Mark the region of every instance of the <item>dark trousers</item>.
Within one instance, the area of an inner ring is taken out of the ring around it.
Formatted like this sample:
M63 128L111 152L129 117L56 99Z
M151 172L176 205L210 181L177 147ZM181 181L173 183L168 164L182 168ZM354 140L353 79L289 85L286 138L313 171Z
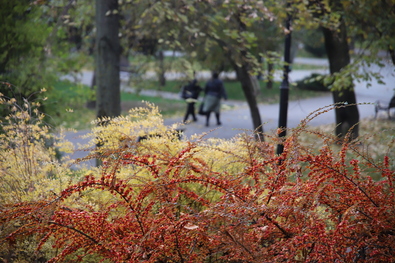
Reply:
M219 112L215 112L215 116L217 121L217 125L221 125L222 124L220 120L220 114ZM206 116L206 126L209 126L209 123L211 112L208 112Z
M187 109L186 113L184 117L184 121L185 123L188 119L189 115L191 115L193 119L193 121L197 121L197 119L195 113L195 103L193 102L191 103L187 103Z

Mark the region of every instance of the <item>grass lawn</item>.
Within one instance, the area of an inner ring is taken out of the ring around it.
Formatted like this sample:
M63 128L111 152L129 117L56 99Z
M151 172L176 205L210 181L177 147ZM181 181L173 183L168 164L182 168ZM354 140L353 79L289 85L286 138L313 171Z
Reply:
M154 97L135 94L131 93L121 92L121 102L122 112L126 114L130 108L140 107L145 105L143 101L146 101L155 104L160 110L163 116L168 117L175 116L179 115L185 111L186 104L183 100L179 99L167 99L160 97Z
M49 113L48 117L49 121L52 125L75 129L79 130L89 128L91 124L90 124L96 117L95 109L90 109L86 107L87 101L93 96L92 92L88 86L76 85L67 81L59 81L54 86L54 91L51 92L46 103ZM164 116L167 117L173 116L181 114L185 111L185 102L182 100L171 100L158 97L154 97L146 96L124 92L121 92L121 104L122 114L127 114L128 110L132 108L144 106L143 101L151 102L158 106Z

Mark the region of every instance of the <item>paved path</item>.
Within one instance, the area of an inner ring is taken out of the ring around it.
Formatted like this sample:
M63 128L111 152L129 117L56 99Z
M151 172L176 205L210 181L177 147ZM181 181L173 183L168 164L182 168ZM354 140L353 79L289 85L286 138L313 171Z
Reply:
M204 116L201 116L197 122L185 125L185 136L188 137L194 134L208 133L206 137L215 137L229 139L242 132L250 132L252 128L252 124L249 109L246 103L238 102L236 107L230 110L223 110L221 116L222 126L215 126L215 117L211 115L211 121L212 125L208 127L205 126ZM386 85L382 85L372 80L372 86L368 88L366 82L355 83L355 87L358 103L373 103L378 100L389 101L394 94L395 82L395 68L388 63L387 67L383 68L373 66L369 69L374 72L379 72L383 75ZM332 96L328 94L321 97L294 101L289 102L288 111L288 121L287 126L290 128L295 127L309 114L318 109L333 103ZM276 129L278 124L279 106L277 103L272 105L259 105L259 108L265 132L271 132ZM315 118L310 124L316 126L335 122L335 116L333 110ZM359 105L360 119L374 117L374 104ZM291 81L296 81L310 75L313 71L307 70L293 70L289 76ZM80 81L85 84L89 85L92 77L91 72L84 72ZM70 141L84 143L78 136L85 132L82 131L76 134L68 134L67 137ZM165 125L182 122L182 118L165 119ZM304 60L305 63L325 65L326 60L310 60ZM161 93L161 96L168 98L178 98L178 94L166 93ZM72 158L79 158L84 156L85 152L77 152L72 155ZM150 95L157 95L155 91L143 91L143 94ZM234 106L236 102L230 101L224 101L224 105ZM328 70L315 70L314 72L323 73L327 73ZM168 76L169 78L174 77L179 77L176 72ZM200 77L204 76L207 77L208 72L202 72ZM130 89L124 86L123 89Z

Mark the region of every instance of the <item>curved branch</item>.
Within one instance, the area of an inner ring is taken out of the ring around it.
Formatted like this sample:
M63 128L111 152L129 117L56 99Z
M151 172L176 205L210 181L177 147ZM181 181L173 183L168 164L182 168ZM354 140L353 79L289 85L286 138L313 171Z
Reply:
M104 246L100 244L97 240L87 234L83 232L82 231L70 226L64 225L58 223L53 221L49 221L48 223L51 224L66 228L74 231L92 241L92 242L105 248Z

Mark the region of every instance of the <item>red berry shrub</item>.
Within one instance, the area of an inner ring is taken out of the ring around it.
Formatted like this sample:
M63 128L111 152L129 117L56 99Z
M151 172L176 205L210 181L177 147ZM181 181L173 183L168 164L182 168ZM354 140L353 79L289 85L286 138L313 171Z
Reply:
M255 141L252 137L242 136L229 141L215 141L199 139L192 141L178 141L166 136L153 138L137 143L134 136L124 138L123 146L118 148L102 146L100 153L104 161L98 172L92 171L78 183L70 186L51 199L38 202L11 203L1 206L1 223L3 227L19 222L16 231L3 237L8 243L33 234L40 238L40 246L52 239L54 250L60 251L50 262L72 261L83 261L90 254L106 262L324 262L395 262L395 211L394 170L390 169L389 157L375 161L365 154L359 155L359 145L346 142L339 146L334 144L331 137L317 131L313 132L322 142L322 146L317 153L308 145L301 143L300 136L304 133L312 133L303 124L292 131L285 143L285 152L280 156L275 155L273 144Z

